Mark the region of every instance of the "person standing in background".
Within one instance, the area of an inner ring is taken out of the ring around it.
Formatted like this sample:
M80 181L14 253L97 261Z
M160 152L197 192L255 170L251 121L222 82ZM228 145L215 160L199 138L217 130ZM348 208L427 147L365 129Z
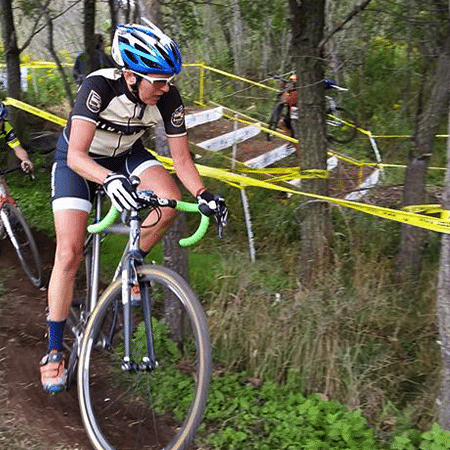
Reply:
M74 81L80 86L85 78L88 74L99 69L106 68L111 68L116 66L111 56L104 52L104 37L100 34L95 34L94 41L95 39L95 47L93 63L92 70L87 70L87 56L86 52L81 53L77 58L74 65L73 69L73 73Z

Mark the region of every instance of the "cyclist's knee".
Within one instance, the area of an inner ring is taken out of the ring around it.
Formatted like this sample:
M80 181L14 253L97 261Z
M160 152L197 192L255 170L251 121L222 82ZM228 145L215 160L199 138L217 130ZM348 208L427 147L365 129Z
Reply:
M55 265L58 264L62 270L66 272L75 274L81 262L83 255L83 248L69 243L60 243L57 245L56 252Z

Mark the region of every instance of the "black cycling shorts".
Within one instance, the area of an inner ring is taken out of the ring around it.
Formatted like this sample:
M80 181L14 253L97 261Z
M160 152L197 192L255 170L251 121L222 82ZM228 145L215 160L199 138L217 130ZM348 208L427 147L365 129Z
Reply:
M52 169L51 188L53 211L68 209L76 209L85 211L89 213L92 208L92 202L97 183L89 181L79 175L67 166L67 149L68 145L62 134L58 141L55 152L55 158ZM130 151L115 157L107 157L101 156L93 158L96 162L112 171L123 174L127 176L134 175L138 176L147 168L160 164L150 152L146 151L140 139L131 147Z

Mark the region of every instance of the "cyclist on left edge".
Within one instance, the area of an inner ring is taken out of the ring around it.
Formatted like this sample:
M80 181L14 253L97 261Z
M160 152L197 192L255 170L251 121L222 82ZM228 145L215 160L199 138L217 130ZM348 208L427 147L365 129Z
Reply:
M8 115L8 110L6 106L0 101L0 137L4 137L6 142L14 151L16 156L21 162L21 167L24 172L27 173L33 172L34 166L28 155L27 151L21 146L20 142L15 133L11 125L6 119Z

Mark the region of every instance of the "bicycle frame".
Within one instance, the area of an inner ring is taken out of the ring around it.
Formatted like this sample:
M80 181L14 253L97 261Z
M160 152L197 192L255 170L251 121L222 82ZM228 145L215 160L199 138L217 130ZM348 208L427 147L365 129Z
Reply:
M148 357L139 363L131 360L130 351L130 346L132 330L131 319L131 293L130 289L132 285L138 284L137 267L143 264L143 260L140 254L141 221L138 211L132 211L129 220L129 226L118 224L113 224L102 227L102 232L109 234L129 234L128 243L119 262L112 280L113 283L120 275L122 282L122 302L124 318L124 343L123 370L152 370L157 367L157 363L154 350L150 300L147 286L141 286L141 297L147 341ZM88 227L92 234L87 237L85 244L86 272L87 276L87 288L88 316L93 312L99 301L98 297L100 276L100 260L102 235L95 230L102 223L108 222L110 218L102 219L102 208L104 192L100 189L95 192L94 208L95 225ZM207 229L209 222L209 217L203 216L198 230L189 238L181 239L180 245L189 245L201 237ZM194 211L199 206L181 202L176 202L176 209L187 211ZM101 345L109 346L117 319L117 313L112 323L110 334ZM161 200L161 206L174 206L169 201ZM108 215L112 217L115 209L111 209Z

